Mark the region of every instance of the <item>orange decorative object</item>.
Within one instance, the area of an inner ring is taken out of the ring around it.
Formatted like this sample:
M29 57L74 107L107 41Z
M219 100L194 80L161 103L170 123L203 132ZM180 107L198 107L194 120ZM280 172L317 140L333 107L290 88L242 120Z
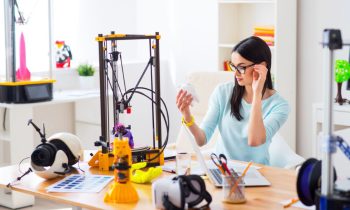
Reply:
M113 165L114 169L114 177L115 175L114 182L110 189L106 194L104 198L104 202L121 203L130 203L137 202L139 198L137 193L130 181L130 170L132 162L132 157L131 150L129 144L129 139L124 137L123 139L115 138L113 146L114 148L114 161Z

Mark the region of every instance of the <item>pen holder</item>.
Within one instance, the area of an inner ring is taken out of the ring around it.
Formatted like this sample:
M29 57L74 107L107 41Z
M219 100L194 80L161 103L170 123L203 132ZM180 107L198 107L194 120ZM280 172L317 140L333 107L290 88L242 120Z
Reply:
M222 175L222 188L223 198L223 202L232 203L236 203L236 204L240 203L244 203L246 202L245 193L245 185L242 177L232 176L226 175Z

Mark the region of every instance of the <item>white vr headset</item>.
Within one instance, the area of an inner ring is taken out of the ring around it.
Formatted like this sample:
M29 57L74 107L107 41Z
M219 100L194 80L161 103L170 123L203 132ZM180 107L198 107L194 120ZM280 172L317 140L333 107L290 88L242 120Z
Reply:
M201 177L197 175L182 175L180 176L175 176L159 179L152 184L152 198L154 207L158 209L175 210L179 210L187 208L193 209L204 200L208 203L207 204L198 208L202 209L208 207L212 200L211 195L206 191L205 183Z

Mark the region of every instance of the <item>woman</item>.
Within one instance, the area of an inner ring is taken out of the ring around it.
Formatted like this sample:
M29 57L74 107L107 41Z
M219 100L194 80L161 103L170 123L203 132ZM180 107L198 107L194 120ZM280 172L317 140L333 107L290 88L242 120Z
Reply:
M287 119L289 111L289 106L286 100L281 97L273 88L271 74L271 51L267 44L261 39L257 37L250 37L241 41L233 48L230 65L233 71L234 81L218 85L210 97L209 108L200 127L195 122L190 110L190 105L193 99L191 95L181 89L176 98L177 106L183 116L183 122L189 129L195 138L198 145L201 146L207 143L210 139L217 125L221 135L221 139L217 142L216 149L216 153L223 153L232 159L248 161L269 165L269 155L268 150L271 140L274 135Z

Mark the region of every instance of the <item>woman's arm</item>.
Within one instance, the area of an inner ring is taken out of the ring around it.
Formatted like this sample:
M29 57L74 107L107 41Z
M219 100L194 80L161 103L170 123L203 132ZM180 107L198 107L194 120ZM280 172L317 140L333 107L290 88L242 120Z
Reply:
M268 71L264 63L260 64L254 65L253 80L252 84L253 94L252 105L251 110L248 128L248 145L253 146L258 146L265 143L266 139L266 132L262 116L262 92L266 78L267 71Z
M194 120L191 114L190 109L189 107L193 100L193 97L189 94L187 94L187 91L181 90L180 90L176 98L176 103L179 110L182 114L184 121L193 125L188 126L188 127L195 139L198 145L201 146L205 144L206 142L206 137L205 132L192 120Z
M248 145L251 146L258 146L265 143L266 139L266 132L265 127L263 122L262 111L262 95L260 94L254 94L252 104L251 111L248 128Z
M204 131L195 123L192 124L194 125L188 126L189 131L190 130L194 137L196 141L199 146L203 146L206 142L206 136ZM184 117L184 119L186 122L190 122L191 121L187 121Z

